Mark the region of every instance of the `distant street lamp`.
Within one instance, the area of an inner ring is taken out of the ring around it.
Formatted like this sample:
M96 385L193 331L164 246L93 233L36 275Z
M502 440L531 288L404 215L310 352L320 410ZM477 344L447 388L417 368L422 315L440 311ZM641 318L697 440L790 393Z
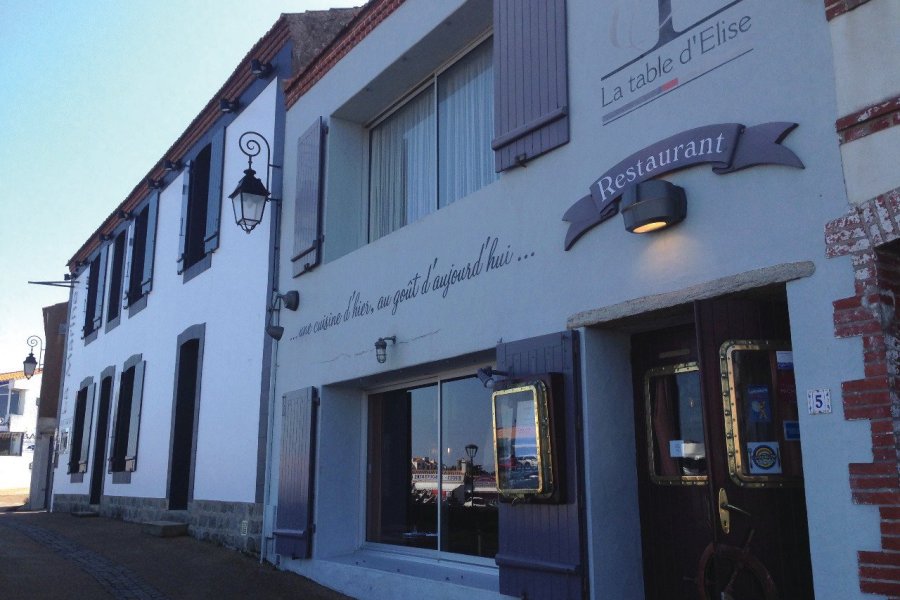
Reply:
M23 362L23 370L26 379L30 379L34 374L37 368L41 367L41 361L43 357L43 341L39 336L33 335L26 339L27 345L31 348L28 355ZM36 359L33 353L34 347L40 345L40 348L38 358Z

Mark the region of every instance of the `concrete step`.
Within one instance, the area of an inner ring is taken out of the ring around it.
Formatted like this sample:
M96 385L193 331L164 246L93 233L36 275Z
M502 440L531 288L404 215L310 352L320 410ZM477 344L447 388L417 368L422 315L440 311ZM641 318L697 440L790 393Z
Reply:
M74 511L70 514L75 517L82 518L97 517L99 516L99 512L91 510L82 510L80 511Z
M150 521L142 524L142 528L143 532L157 537L176 537L188 535L188 524L174 521L162 521Z

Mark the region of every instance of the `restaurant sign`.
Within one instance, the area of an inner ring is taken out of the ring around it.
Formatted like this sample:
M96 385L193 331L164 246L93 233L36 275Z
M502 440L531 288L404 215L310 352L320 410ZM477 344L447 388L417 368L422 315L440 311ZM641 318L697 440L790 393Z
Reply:
M700 164L710 163L714 173L722 175L765 163L803 168L803 164L793 152L780 144L798 124L787 122L771 122L748 127L738 123L727 123L708 125L678 133L634 153L606 171L590 186L590 193L580 199L565 212L563 220L570 223L565 240L565 250L569 250L582 235L595 226L618 213L621 196L627 188L667 173Z

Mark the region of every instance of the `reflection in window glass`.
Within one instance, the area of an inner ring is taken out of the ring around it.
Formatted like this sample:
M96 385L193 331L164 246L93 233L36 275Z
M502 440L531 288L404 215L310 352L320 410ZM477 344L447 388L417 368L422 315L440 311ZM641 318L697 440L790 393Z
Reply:
M375 542L479 556L493 557L497 550L497 492L493 482L493 454L491 442L490 394L474 376L420 387L374 394L369 397L369 469L367 513L367 540Z
M531 491L537 493L543 491L539 464L540 451L537 427L537 403L534 389L529 387L496 394L495 399L496 434L498 451L499 487L506 492Z
M707 473L707 466L704 436L703 404L700 389L699 370L694 366L689 369L666 369L647 375L648 411L648 434L651 440L651 475L661 478L683 479L693 477L704 477Z

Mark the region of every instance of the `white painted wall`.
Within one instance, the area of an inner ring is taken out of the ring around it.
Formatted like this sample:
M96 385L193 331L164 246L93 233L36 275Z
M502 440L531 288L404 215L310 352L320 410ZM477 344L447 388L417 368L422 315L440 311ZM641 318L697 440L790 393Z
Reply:
M361 508L354 495L341 492L366 478L355 452L364 453L363 397L366 386L402 378L403 368L491 349L501 340L521 339L564 329L569 315L794 260L814 262L816 274L788 286L798 392L828 384L839 404L839 380L859 377L861 352L856 341L834 340L830 301L850 294L851 270L846 261L824 259L823 224L844 213L847 204L834 128L836 102L830 39L821 4L743 1L717 17L730 23L749 17L747 33L674 73L687 82L636 111L604 125L603 116L621 104L603 107L605 76L642 48L647 22L629 12L642 3L568 1L571 143L500 177L498 181L440 211L369 244L353 249L367 208L364 120L347 121L347 104L428 32L441 26L462 2L408 1L359 44L293 106L287 120L284 198L294 197L296 140L316 117L341 114L329 137L326 202L326 264L294 281L302 296L299 312L281 314L286 333L280 344L276 395L310 385L341 384L340 396L323 393L319 450L316 554L324 558L362 546ZM783 141L806 164L803 170L780 166L761 166L719 177L704 165L664 177L687 190L688 217L680 226L656 235L638 236L626 233L618 216L588 232L568 253L562 249L567 226L561 216L603 171L631 153L678 132L707 124L737 122L750 126L771 121L794 121L800 126ZM824 597L841 588L843 598L861 597L848 581L856 581L855 550L878 546L879 535L870 508L851 505L847 488L847 461L864 460L871 442L864 427L844 421L839 414L801 419L817 595ZM486 239L513 257L509 264L453 286L446 296L430 291L404 303L303 336L302 328L329 316L344 313L355 294L372 304L403 289L418 275L420 284L436 259L438 273L476 259ZM635 548L611 557L591 538L592 588L598 595L614 572L632 573ZM598 486L611 467L590 461L589 531L609 532L598 506L609 499ZM621 362L622 350L615 343L587 337L593 345L585 357L584 372ZM587 419L597 421L595 403L607 401L594 375L586 375L583 390ZM727 2L709 0L682 6L681 18L686 22ZM378 337L397 335L383 366L375 361L373 344ZM313 560L288 566L329 581ZM602 448L603 436L587 435L587 456ZM291 247L292 231L288 225L281 233L281 247ZM285 202L283 223L293 223L293 206ZM285 260L280 273L283 282L293 281ZM720 62L721 66L691 81L691 76ZM339 475L331 455L339 447ZM277 472L271 471L273 495L277 489Z
M63 397L61 401L61 428L72 427L74 401L81 381L91 375L98 384L101 371L110 365L116 367L113 397L117 394L122 365L132 355L141 354L146 364L137 467L130 484L113 484L107 475L103 494L159 498L166 497L177 342L178 335L192 325L206 323L194 487L194 499L254 502L256 489L259 412L263 351L268 339L263 332L266 317L270 230L268 217L249 236L235 225L229 195L248 164L236 141L245 130L254 130L273 140L277 81L273 81L228 127L226 134L219 248L212 254L212 267L185 283L175 268L179 247L183 173L176 175L162 191L159 204L153 286L146 308L129 319L125 309L120 325L85 346L79 334L83 323L86 273L77 278L73 296ZM69 453L61 455L54 482L54 493L87 494L91 475L74 485L65 471ZM263 160L253 164L264 178Z

